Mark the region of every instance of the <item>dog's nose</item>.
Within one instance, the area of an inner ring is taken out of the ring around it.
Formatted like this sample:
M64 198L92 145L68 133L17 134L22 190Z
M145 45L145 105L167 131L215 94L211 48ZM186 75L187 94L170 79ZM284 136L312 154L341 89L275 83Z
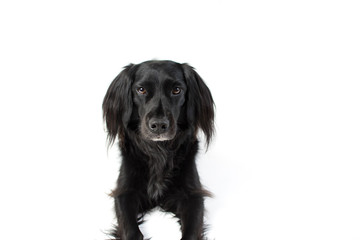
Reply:
M154 118L149 121L149 126L150 130L154 133L160 134L166 132L168 130L169 126L169 121L166 119L160 119Z

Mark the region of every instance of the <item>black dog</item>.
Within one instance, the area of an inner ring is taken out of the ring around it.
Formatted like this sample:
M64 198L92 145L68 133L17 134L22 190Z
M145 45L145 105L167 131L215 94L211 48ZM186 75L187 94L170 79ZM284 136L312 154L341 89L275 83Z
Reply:
M103 104L103 116L107 126L109 142L113 143L118 136L119 144L122 155L122 163L116 189L112 193L115 200L115 207L118 224L112 234L115 239L128 240L144 239L138 226L142 221L144 214L155 207L159 207L165 211L173 213L179 219L183 240L204 240L204 226L203 222L204 208L204 198L210 194L201 185L195 163L195 157L198 150L197 134L200 129L204 132L207 146L213 136L214 128L214 104L210 91L203 81L191 66L170 61L150 61L135 65L130 64L113 80L106 94Z

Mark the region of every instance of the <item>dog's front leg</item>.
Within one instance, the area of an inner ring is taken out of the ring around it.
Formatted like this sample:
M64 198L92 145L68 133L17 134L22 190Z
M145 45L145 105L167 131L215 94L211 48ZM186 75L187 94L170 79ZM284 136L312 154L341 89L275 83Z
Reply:
M182 240L203 240L203 235L204 231L203 226L204 206L204 202L203 197L195 196L182 201L179 211L178 215L180 218L181 227L182 231Z
M138 225L137 219L139 208L138 199L134 193L123 193L115 197L115 207L118 224L117 232L115 238L123 240L143 240L143 236L140 231Z

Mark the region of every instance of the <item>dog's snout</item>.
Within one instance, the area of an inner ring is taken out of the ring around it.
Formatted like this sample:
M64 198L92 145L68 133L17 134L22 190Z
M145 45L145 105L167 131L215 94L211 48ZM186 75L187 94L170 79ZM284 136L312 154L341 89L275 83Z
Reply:
M168 130L169 126L169 120L165 119L162 119L154 118L149 121L149 126L150 130L154 133L160 134L166 132Z

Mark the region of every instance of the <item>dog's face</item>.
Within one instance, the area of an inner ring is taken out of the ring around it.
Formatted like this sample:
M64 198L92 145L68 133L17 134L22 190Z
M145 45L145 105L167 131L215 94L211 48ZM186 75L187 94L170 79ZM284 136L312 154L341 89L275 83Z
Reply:
M116 77L110 85L103 102L103 114L107 126L110 143L112 143L118 135L120 142L124 143L126 133L135 133L143 139L151 141L163 141L175 139L177 134L182 131L187 131L189 136L195 136L199 128L205 133L207 145L209 143L213 134L214 126L214 103L210 91L204 82L191 66L187 64L181 64L171 61L154 61L145 62L138 64L131 64L125 67L123 71Z
M177 132L177 122L181 113L182 106L184 105L187 88L182 69L180 65L170 62L153 62L140 64L136 71L131 89L133 98L133 102L139 118L139 124L138 128L141 137L146 140L157 141L164 141L173 139Z

